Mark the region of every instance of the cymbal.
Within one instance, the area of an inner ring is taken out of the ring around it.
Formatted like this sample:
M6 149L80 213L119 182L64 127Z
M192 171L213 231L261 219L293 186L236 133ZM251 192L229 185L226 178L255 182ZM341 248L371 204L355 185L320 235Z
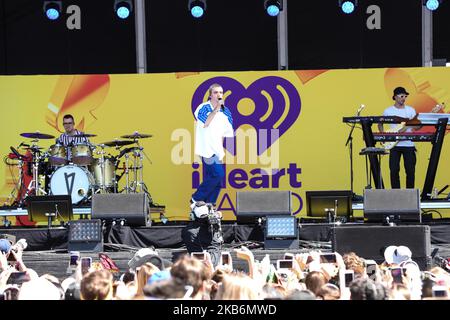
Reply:
M35 131L37 132L29 133L22 133L19 135L27 138L40 139L51 139L55 138L55 136L47 134L40 133L39 131Z
M129 135L125 135L121 136L121 138L130 139L139 139L152 137L154 135L148 134L141 134L137 132L132 133L134 134Z
M114 147L115 146L122 146L129 145L134 143L133 141L123 140L112 140L114 141L110 141L102 143L100 143L106 146Z
M76 134L71 137L95 137L98 135L94 134L82 133L84 134Z

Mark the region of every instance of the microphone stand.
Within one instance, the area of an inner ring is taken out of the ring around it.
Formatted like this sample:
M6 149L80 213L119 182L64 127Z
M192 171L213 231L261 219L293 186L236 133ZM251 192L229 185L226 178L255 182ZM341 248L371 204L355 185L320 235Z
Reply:
M353 173L353 139L352 135L356 125L356 123L353 123L349 134L347 140L345 144L345 146L349 145L349 149L350 165L350 186L352 197L354 196L353 187L354 178Z
M355 197L355 195L353 191L354 190L353 186L354 182L353 165L353 132L356 126L356 122L354 122L349 133L345 146L349 145L350 168L350 186L352 197L353 200ZM359 116L362 110L362 107L357 111L356 116Z

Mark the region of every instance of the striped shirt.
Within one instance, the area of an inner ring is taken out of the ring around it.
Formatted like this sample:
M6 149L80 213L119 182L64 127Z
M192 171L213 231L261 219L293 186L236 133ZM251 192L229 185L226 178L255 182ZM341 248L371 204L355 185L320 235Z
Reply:
M89 143L89 140L85 137L76 137L66 134L68 133L64 133L60 135L60 136L56 141L56 143L62 145L66 147L67 159L69 162L72 158L71 152L70 148L74 145L82 143ZM75 129L75 133L76 135L83 134L84 132Z

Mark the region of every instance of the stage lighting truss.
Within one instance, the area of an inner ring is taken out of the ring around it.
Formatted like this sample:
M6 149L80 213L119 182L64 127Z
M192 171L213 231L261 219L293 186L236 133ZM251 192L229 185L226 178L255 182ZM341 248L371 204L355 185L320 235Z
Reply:
M339 7L341 8L342 12L346 14L350 14L353 13L358 4L358 1L356 0L339 0Z
M276 17L283 9L283 0L265 0L264 3L264 8L266 12L269 16Z
M196 18L201 18L204 14L206 10L206 0L189 0L188 5L188 9L193 17Z
M132 1L130 0L115 0L114 3L114 12L115 10L117 16L121 19L127 19L130 15L133 9Z
M49 20L56 20L60 17L62 10L62 1L44 1L43 8L44 13Z
M297 238L297 218L293 216L289 215L278 215L274 216L266 216L266 238L283 238L287 239L292 238Z
M433 11L437 10L442 2L442 0L423 0L423 4L428 10Z

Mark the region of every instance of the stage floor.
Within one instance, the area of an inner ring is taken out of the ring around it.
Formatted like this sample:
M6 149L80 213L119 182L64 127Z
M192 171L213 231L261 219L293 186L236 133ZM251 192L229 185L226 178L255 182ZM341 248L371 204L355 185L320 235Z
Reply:
M24 251L24 262L26 266L35 270L40 275L48 273L62 280L71 275L71 272L67 270L70 256L67 250L56 250L54 251ZM128 261L133 257L134 253L138 248L127 248L120 251L104 251L115 263L120 270L119 275L128 270ZM272 263L275 265L278 259L283 259L284 253L288 252L295 253L310 252L311 248L302 248L304 249L290 250L281 249L277 250L251 249L256 259L260 261L268 254ZM164 259L175 262L179 256L188 253L184 248L178 249L157 249L160 256ZM222 250L231 252L233 260L233 267L237 270L248 272L248 268L245 262L237 258L233 250L235 246L225 245ZM442 257L450 257L450 244L448 245L433 245L432 248L439 248L439 255ZM93 262L99 261L98 254L91 252L81 252L81 257L92 257ZM331 252L331 244L319 248L323 252Z
M266 254L270 255L271 262L275 264L277 259L281 259L286 251L297 253L319 250L323 252L332 252L332 236L334 228L342 228L360 226L369 230L373 229L378 226L360 223L349 223L338 226L326 223L299 223L299 247L294 249L279 249L265 250L263 228L257 225L241 225L234 223L232 224L224 224L222 228L225 242L222 249L231 252L235 269L246 271L246 264L236 258L233 249L242 245L249 247L253 252L257 260L261 260ZM157 249L161 257L173 262L182 254L187 253L181 237L181 232L186 225L153 226L149 227L110 226L104 230L104 236L103 251L115 262L122 273L127 270L127 263L138 249L152 246ZM50 273L62 279L68 276L67 269L69 261L68 244L68 229L60 227L61 228L6 228L0 229L0 234L7 234L15 236L17 240L23 238L27 240L29 246L24 253L24 261L27 266L36 270L39 274ZM438 255L443 258L450 257L450 224L447 220L441 219L443 221L433 221L429 223L430 233L431 250L438 248ZM98 261L98 253L90 252L82 252L82 256L90 256L94 261ZM369 239L359 239L360 243L370 245ZM392 243L388 245L400 245L403 243ZM371 260L373 257L364 257Z
M24 262L26 266L35 270L40 275L47 273L51 274L62 280L71 275L73 273L68 271L68 267L70 256L67 251L59 250L54 251L32 251L24 252ZM128 248L120 251L112 252L105 252L115 263L119 269L121 274L128 270L128 261L133 257L134 253L138 248ZM269 254L272 263L276 264L276 260L283 258L285 250L273 250L253 249L252 251L256 260L262 260L266 254ZM156 249L161 258L172 262L175 262L180 255L187 254L186 250L182 248L180 249ZM248 272L248 268L245 261L237 259L232 247L224 245L223 250L231 253L233 261L233 267L238 270ZM99 258L97 253L89 252L81 252L81 257L92 257L93 262L99 262ZM303 249L289 251L294 253L306 252L309 250Z
M427 201L422 201L420 204L421 209L450 209L450 199L445 198L443 199L438 199ZM16 207L2 206L0 209L0 216L4 217L13 216L27 216L28 212L26 207ZM91 215L91 205L73 205L73 215ZM360 211L364 209L364 205L363 202L352 202L352 210ZM160 207L154 207L158 209Z

